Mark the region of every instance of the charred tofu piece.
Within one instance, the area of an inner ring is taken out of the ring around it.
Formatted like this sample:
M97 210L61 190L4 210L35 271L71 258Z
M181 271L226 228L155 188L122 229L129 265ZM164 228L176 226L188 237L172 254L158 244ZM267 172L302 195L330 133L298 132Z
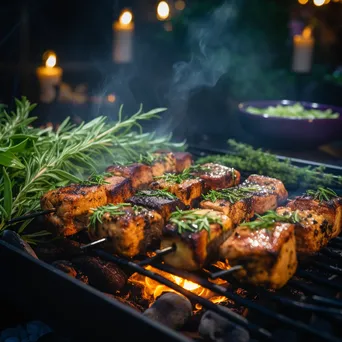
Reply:
M235 226L239 224L244 221L248 221L254 216L254 212L252 204L252 198L245 198L247 199L240 200L233 203L228 200L224 199L218 199L214 201L206 200L200 202L200 207L204 209L210 209L218 211L229 217L232 221L233 225Z
M67 236L72 235L85 228L87 220L87 216L90 208L105 205L107 202L107 196L105 187L102 185L85 185L71 184L71 185L47 192L41 199L41 208L44 210L51 209L55 209L56 211L47 215L46 216L48 222L52 224L50 228L55 234Z
M294 274L297 267L296 244L293 224L276 222L271 226L255 229L245 226L239 226L234 232L220 247L220 257L228 260L231 266L242 265L242 269L233 273L234 277L243 282L259 286L265 286L274 289L282 288Z
M200 165L193 170L192 173L193 175L198 177L204 181L207 190L215 189L220 189L229 188L238 185L240 182L240 174L237 170L218 164L210 163Z
M342 198L340 197L333 198L327 201L323 200L316 199L310 195L302 195L304 196L297 197L293 200L289 201L287 205L291 210L311 210L317 214L322 215L327 222L328 222L328 226L332 226L331 235L329 238L333 238L337 236L341 233L342 215Z
M172 246L176 247L174 252L164 256L164 261L170 265L177 268L192 271L198 270L210 262L218 260L218 256L219 247L224 240L232 233L232 223L230 219L222 213L216 211L205 209L196 209L188 211L178 211L172 214L168 224L163 228L163 235L161 243L161 248L166 248Z
M255 186L259 189L253 193L253 208L256 214L262 214L269 210L273 210L285 202L288 196L288 193L283 184L280 180L273 178L257 175L250 175L247 179L242 185L252 187Z
M133 189L140 189L144 188L153 181L152 170L150 166L140 163L135 163L127 166L115 165L109 166L105 171L115 176L119 176L130 179L132 184Z
M176 160L175 155L171 152L161 152L157 153L152 153L152 158L150 164L153 178L154 177L162 176L163 174L168 173L176 172Z
M89 233L90 239L95 240L103 238L107 238L108 242L103 246L110 251L126 257L132 257L147 252L150 248L155 249L159 246L164 221L160 214L155 211L140 207L127 204L120 204L116 205L109 205L97 208L90 214L90 226Z
M178 209L185 209L185 205L173 194L163 190L142 190L135 195L126 201L129 203L147 208L155 211L159 213L163 218L165 222L169 219L171 213Z
M314 254L327 245L332 234L332 227L324 217L323 215L318 214L312 210L293 210L287 207L279 207L276 211L278 215L287 216L295 214L298 218L299 222L295 224L296 250L298 255L307 255Z
M105 182L109 184L104 184L104 188L105 188L107 199L107 203L111 203L115 204L124 202L134 194L134 191L132 185L131 180L127 178L116 176L111 177L105 178Z
M200 197L204 188L204 184L203 180L199 179L192 179L178 180L177 175L173 174L169 174L162 178L157 179L150 184L150 188L154 190L165 190L173 194L183 203L187 206L191 207L196 204Z
M187 152L174 152L174 154L176 161L176 173L180 173L184 171L185 169L190 168L193 163L193 159L191 154Z

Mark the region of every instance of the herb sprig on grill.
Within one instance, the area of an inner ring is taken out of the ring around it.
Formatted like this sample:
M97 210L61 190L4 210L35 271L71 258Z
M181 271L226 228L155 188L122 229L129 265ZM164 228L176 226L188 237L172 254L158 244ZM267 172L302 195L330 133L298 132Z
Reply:
M208 200L212 202L215 202L220 199L226 200L233 204L241 200L246 199L252 197L252 196L255 192L260 191L261 187L260 187L256 185L254 186L241 186L234 188L223 189L218 191L216 190L210 190L207 194L203 195L202 194L203 199Z
M253 230L259 229L268 228L272 227L276 222L290 223L294 224L300 222L300 218L297 211L296 211L282 215L277 214L275 211L268 211L263 215L256 215L258 219L254 221L248 222L244 222L240 225L242 226L246 226Z
M191 232L195 233L204 230L206 230L210 236L210 224L214 224L216 223L222 225L222 219L216 215L215 216L215 212L209 212L203 215L198 214L196 210L189 210L183 211L178 209L171 214L169 221L177 226L178 232L180 234L187 232Z
M307 190L306 194L313 197L315 200L319 200L321 202L325 201L329 201L334 198L338 197L337 193L330 188L318 187L317 190Z
M204 172L208 172L211 170L208 168L204 167L200 165L193 165L188 168L184 169L181 173L178 174L174 173L167 173L161 176L158 176L154 178L157 179L162 179L166 181L167 182L179 184L186 180L191 179L193 179L197 178L196 173Z
M90 186L93 185L100 185L109 184L109 182L104 178L109 177L113 175L109 173L105 173L103 174L95 174L91 175L88 179L81 182L79 183L82 185Z
M173 199L177 199L177 196L166 190L143 190L136 193L137 196L154 197L167 198L173 200Z
M123 209L131 206L131 205L127 203L122 203L118 204L110 204L91 209L90 222L90 226L95 227L98 222L103 223L102 219L105 214L107 213L110 215L117 216L121 216L126 214L126 211Z

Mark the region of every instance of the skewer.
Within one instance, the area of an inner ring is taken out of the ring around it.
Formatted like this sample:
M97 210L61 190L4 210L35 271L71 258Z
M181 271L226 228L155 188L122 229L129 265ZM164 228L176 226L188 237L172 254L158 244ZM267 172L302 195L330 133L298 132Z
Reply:
M100 238L102 239L97 240L85 245L81 246L80 249L82 249L82 250L93 246L104 242L107 241L108 238L106 237L104 238Z
M137 263L140 266L144 266L152 263L158 259L162 256L169 254L175 251L176 250L176 246L175 244L173 245L160 250L156 250L156 255L153 256L153 257L143 260L142 261Z
M243 266L241 265L237 265L228 269L215 272L215 273L208 272L209 277L214 280L215 279L223 277L243 268Z
M12 219L7 222L8 225L10 225L14 223L22 221L36 217L51 213L56 211L56 209L49 209L47 210L35 212L30 214L17 217Z

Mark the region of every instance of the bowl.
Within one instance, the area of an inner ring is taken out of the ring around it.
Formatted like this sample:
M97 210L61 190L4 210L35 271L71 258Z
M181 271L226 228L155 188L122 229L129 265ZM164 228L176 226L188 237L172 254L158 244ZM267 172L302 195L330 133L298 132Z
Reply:
M342 139L342 108L323 104L297 101L283 100L272 100L268 101L256 101L244 102L239 104L239 117L241 124L246 131L252 135L254 139L263 145L275 147L313 148L337 140ZM314 109L323 111L329 109L340 114L339 118L333 119L303 119L293 118L275 117L264 114L253 114L246 111L249 106L261 109L271 106L276 106L280 105L285 106L293 105L298 102L306 109Z

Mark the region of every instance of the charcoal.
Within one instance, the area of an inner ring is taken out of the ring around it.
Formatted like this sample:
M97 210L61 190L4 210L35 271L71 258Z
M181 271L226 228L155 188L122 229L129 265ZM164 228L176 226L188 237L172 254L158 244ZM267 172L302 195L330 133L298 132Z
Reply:
M1 239L19 249L27 253L33 257L34 258L38 259L37 255L28 243L21 238L16 232L10 230L6 230L1 234Z
M169 292L162 295L153 303L151 307L144 312L144 316L148 317L165 325L173 329L178 329L182 328L187 321L192 315L192 306L189 300L183 296L177 294L175 293Z
M209 341L222 342L228 341L241 342L246 342L250 340L249 332L245 329L223 317L211 311L206 311L203 315L200 323L199 330L200 335L204 338Z
M143 309L139 304L134 302L129 299L126 299L122 297L113 295L108 293L104 293L105 295L114 300L116 300L123 304L127 305L133 309L139 312L142 312L143 310Z
M72 259L72 263L79 269L88 277L90 285L104 292L115 293L124 287L127 281L127 276L118 266L113 263L106 261L104 261L99 258L87 256L81 256L76 258Z

